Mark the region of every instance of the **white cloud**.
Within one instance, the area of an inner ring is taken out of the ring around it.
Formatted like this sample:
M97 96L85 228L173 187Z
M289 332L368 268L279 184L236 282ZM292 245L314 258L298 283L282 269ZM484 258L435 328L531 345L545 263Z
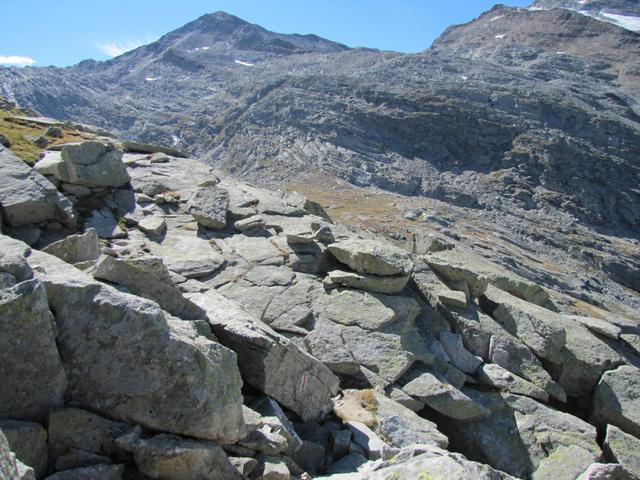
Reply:
M33 65L35 62L35 60L29 57L21 56L6 56L0 55L0 64L8 65L25 66Z
M134 39L123 42L110 42L96 45L102 52L111 57L115 57L121 55L126 52L130 51L139 47L146 43L138 39Z

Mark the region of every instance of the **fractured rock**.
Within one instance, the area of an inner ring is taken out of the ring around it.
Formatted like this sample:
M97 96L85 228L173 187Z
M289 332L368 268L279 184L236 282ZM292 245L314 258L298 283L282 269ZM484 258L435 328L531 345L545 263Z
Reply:
M350 239L344 241L332 244L327 247L328 249L340 262L345 264L357 272L361 273L386 276L399 275L406 275L412 272L414 266L409 254L405 251L389 243L373 240Z
M0 420L0 429L7 439L10 448L15 454L16 458L29 467L33 468L36 477L41 478L45 476L48 467L47 446L47 431L38 423L8 420Z
M229 195L227 191L217 187L211 186L204 186L196 190L192 195L187 205L188 212L195 218L198 223L204 227L214 229L222 229L226 227L227 221L227 213L229 205Z
M640 478L640 439L626 433L614 425L607 425L606 436L604 443L604 449L608 460L618 463L630 474Z
M640 369L627 365L623 365L614 370L605 372L596 387L594 394L592 416L595 423L603 425L607 422L640 439L640 405L637 400L640 396Z
M62 149L61 156L64 163L59 164L54 176L61 181L90 187L120 187L127 184L130 179L122 159L123 152L98 142L89 141L74 145L67 145Z
M351 272L347 272L339 270L333 270L328 273L328 277L334 284L348 287L391 295L399 293L404 289L410 277L408 275L392 276L380 276Z
M549 394L539 387L505 369L497 364L490 363L482 365L478 371L478 377L481 382L503 391L526 396L545 402L549 400Z
M61 240L47 245L42 251L55 256L68 263L72 264L89 261L97 260L100 254L100 247L97 234L95 229L90 228L83 234L70 235Z
M45 480L121 480L124 472L124 465L94 465L94 466L62 471L45 478Z

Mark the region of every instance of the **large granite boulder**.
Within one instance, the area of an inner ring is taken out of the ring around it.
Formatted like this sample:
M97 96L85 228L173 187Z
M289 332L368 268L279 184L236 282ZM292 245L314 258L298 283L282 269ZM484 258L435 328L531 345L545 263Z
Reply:
M61 156L63 162L58 164L54 176L61 181L89 187L120 187L126 185L130 179L126 167L122 161L123 152L116 149L112 146L93 141L88 141L80 144L68 145L62 149Z
M41 282L32 278L0 291L0 375L3 385L0 391L0 418L23 420L43 420L50 409L64 404L63 394L68 383L56 343L56 328L47 301L47 294Z
M76 222L76 216L72 205L68 198L61 194L52 183L8 150L0 146L0 210L3 215L3 219L9 226L18 227L49 220L56 220L73 227Z
M606 431L606 436L604 442L604 449L608 460L620 464L630 475L634 475L640 479L640 439L626 433L614 425L608 425Z
M238 353L238 364L244 380L250 385L270 396L286 407L292 410L305 420L316 419L331 409L331 397L337 393L339 381L327 367L263 323L257 320L236 303L213 291L202 293L187 294L188 298L205 310L214 333L221 343Z
M227 221L227 213L229 205L229 196L228 192L220 188L213 186L203 186L193 193L187 205L187 209L192 215L198 223L204 227L214 229L222 229L226 227Z
M328 245L328 250L342 263L347 265L357 272L361 273L386 276L411 274L413 267L413 263L408 253L400 248L385 242L374 240L351 239Z
M17 459L34 470L34 473L37 478L41 478L45 476L48 466L47 437L47 432L42 425L37 423L11 420L0 420L0 430L5 436L9 444L10 448L15 454Z
M120 420L164 431L224 442L232 442L244 436L242 412L241 379L236 364L236 356L230 349L199 335L191 322L168 319L154 302L120 292L112 287L103 284L56 258L40 252L35 252L29 260L38 267L38 276L46 287L50 305L54 311L59 332L58 345L69 379L69 385L66 395L71 405L81 405Z
M640 396L640 369L632 366L624 365L614 370L605 372L596 387L594 394L592 416L594 421L601 426L608 423L616 426L640 439L640 404L637 400Z

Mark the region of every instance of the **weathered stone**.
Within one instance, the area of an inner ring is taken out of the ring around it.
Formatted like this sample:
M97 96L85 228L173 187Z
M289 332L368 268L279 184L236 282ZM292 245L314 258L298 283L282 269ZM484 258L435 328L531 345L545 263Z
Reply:
M156 236L162 235L166 231L167 227L165 219L157 215L149 215L144 217L139 221L137 225L140 230L149 235Z
M3 432L0 429L0 477L4 480L35 480L35 475L33 469L24 465L21 461L17 460L15 455L11 450Z
M105 207L99 210L94 210L85 224L85 229L95 229L98 237L108 239L123 238L127 236L127 232L119 224L112 212L107 208Z
M399 293L404 289L409 279L409 275L391 276L380 276L351 272L347 272L339 270L333 270L328 273L328 277L334 284L354 288L391 295Z
M403 388L406 393L421 400L427 405L447 417L459 420L471 419L488 415L490 411L470 398L460 390L449 384L444 378L440 379L431 373L425 372L408 382Z
M342 263L347 265L357 272L362 273L387 276L398 275L406 275L411 273L414 265L408 253L405 251L388 243L372 240L351 239L329 245L328 250Z
M463 345L462 337L458 334L447 332L442 332L440 335L440 341L448 357L453 365L462 371L469 374L473 374L476 370L484 361L480 358L470 353Z
M461 290L460 285L464 285L471 298L477 298L484 294L488 286L489 280L486 276L478 273L470 269L456 258L457 253L454 249L450 251L441 252L427 256L421 257L438 276L444 280L453 290ZM443 254L448 254L444 257L443 258Z
M425 407L425 403L412 397L402 390L399 386L393 385L387 388L385 393L390 399L407 408L412 411L417 412L423 409Z
M272 398L265 397L252 404L253 408L262 415L266 417L265 422L271 426L275 431L283 436L288 441L287 454L291 456L300 449L302 445L302 441L291 422L287 417L281 407Z
M0 429L4 434L11 450L22 463L32 468L37 478L42 478L46 473L48 465L47 448L47 432L40 424L28 422L8 420L0 420Z
M557 358L566 341L566 334L562 324L562 317L558 314L533 304L526 302L495 287L490 286L480 300L480 304L484 311L488 313L510 333L518 338L535 352L538 357L551 359Z
M63 138L64 134L64 132L62 128L58 126L51 126L46 129L44 135L52 138L56 138L58 139Z
M168 274L160 257L142 257L134 259L117 259L106 255L101 257L95 266L93 273L94 278L126 286L131 293L156 301L166 311L184 320L204 319L206 315L202 309L183 296L179 289L172 285L169 280L158 276L155 272L159 269Z
M67 451L67 452L56 459L54 466L55 470L58 471L83 468L98 465L107 465L112 464L111 458L83 450L72 448Z
M503 391L526 396L545 402L549 399L548 393L539 387L505 369L499 365L490 363L482 365L478 371L478 379L482 382Z
M128 183L130 179L122 159L122 152L104 144L92 141L88 141L77 145L68 145L63 148L61 154L64 164L60 165L54 174L60 181L91 187L119 187Z
M124 472L124 465L95 465L93 466L59 472L47 477L46 480L121 480Z
M195 327L189 322L167 319L154 302L122 293L93 279L54 257L35 251L30 259L39 266L39 275L46 287L51 307L56 311L56 321L59 331L58 344L70 382L65 396L71 401L121 420L169 432L231 443L245 435L242 414L241 380L236 364L236 355L225 347L198 335Z
M226 227L227 221L227 213L229 205L229 195L227 191L213 186L207 186L200 188L193 193L187 205L187 209L200 225L207 228L216 229L222 229Z
M33 170L23 161L4 148L0 147L0 209L3 214L3 219L9 226L17 227L49 220L58 220L70 226L75 226L76 216L71 203L68 198L58 192L55 186L48 180L35 170Z
M0 390L0 418L22 420L43 420L50 409L63 405L63 396L67 383L66 377L56 343L56 329L47 301L47 294L42 284L37 280L31 279L0 291L0 375L3 384Z
M347 429L343 430L338 430L331 432L331 436L333 448L331 453L333 458L337 460L341 459L348 454L349 446L351 439L352 435L350 430Z
M630 474L640 478L640 439L626 433L614 425L607 425L606 436L604 443L604 449L608 460L612 462L618 463Z
M266 226L265 218L259 215L257 215L242 219L234 222L234 228L239 231L244 232L251 230L264 230Z
M595 427L569 414L555 410L532 399L515 395L484 392L480 392L470 389L464 389L466 394L491 412L488 416L469 420L443 421L439 425L461 452L470 459L487 463L493 467L521 478L527 478L540 467L542 461L558 448L576 446L589 452L593 458L599 458L601 453L596 437ZM583 466L585 470L591 461L587 461Z
M592 416L594 421L603 426L608 423L616 426L640 439L640 404L637 400L640 396L640 369L627 365L623 365L614 370L605 372L597 385L594 394Z
M50 244L41 250L55 256L68 263L73 264L81 262L96 260L100 254L100 246L98 240L98 236L95 229L90 228L84 234L70 235L61 240Z
M355 421L347 421L346 424L352 434L353 441L361 447L362 447L370 460L375 460L381 458L384 450L389 447L379 436L363 423Z
M331 475L334 474L350 474L358 470L358 468L367 462L367 458L363 455L355 452L352 452L347 455L343 457L328 468L327 473Z
M585 466L597 461L598 457L591 452L577 446L572 445L570 446L560 446L550 453L550 455L541 461L539 466L531 476L532 480L574 480L585 470Z
M635 480L635 478L630 477L621 465L613 464L594 463L588 467L576 480Z
M316 418L331 409L330 399L337 391L339 381L324 365L272 330L265 324L256 320L236 303L215 292L209 291L201 294L188 294L187 297L205 310L214 333L221 343L237 352L239 366L245 381L249 384L275 399L284 406L292 410L306 420Z
M257 478L260 480L291 480L291 475L285 462L277 457L270 457L268 456L263 458L258 468L261 470L261 474Z
M618 326L609 322L595 318L580 316L570 315L565 317L570 320L578 322L593 332L615 340L619 339L622 332L622 329Z
M48 425L49 437L49 456L55 459L75 449L84 451L104 456L116 456L122 453L115 445L115 439L131 427L127 423L116 422L87 411L75 408L64 408L51 412Z
M154 479L173 480L182 480L186 479L201 480L216 478L233 480L241 478L238 472L231 463L223 450L215 443L182 438L176 435L162 434L147 438L141 438L139 427L118 438L117 444L122 448L132 453L137 467L144 474Z

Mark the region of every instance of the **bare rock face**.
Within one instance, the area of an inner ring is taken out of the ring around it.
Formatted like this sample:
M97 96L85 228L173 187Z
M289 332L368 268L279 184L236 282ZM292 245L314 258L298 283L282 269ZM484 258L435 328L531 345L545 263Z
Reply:
M46 287L51 307L55 310L59 333L58 344L70 382L66 395L72 404L86 406L121 420L167 431L224 442L232 442L244 435L240 389L242 383L236 365L236 354L221 345L198 335L193 325L188 322L167 319L155 303L120 292L96 281L54 257L39 253L31 260L39 265L39 276Z
M190 294L186 296L205 310L215 335L224 345L234 350L238 355L238 365L245 381L295 412L306 420L318 418L331 409L331 398L338 390L338 380L327 367L261 322L257 321L237 304L214 292L209 291L201 294Z
M58 192L54 185L38 172L32 169L9 151L0 146L0 210L9 226L18 227L49 220L57 220L72 226L76 224L76 215L72 205L68 198Z
M47 301L47 294L43 285L40 281L33 279L21 282L12 287L0 291L0 375L3 379L3 387L0 391L0 418L23 420L43 420L50 409L63 405L63 395L67 386L67 377L56 344L56 329Z

